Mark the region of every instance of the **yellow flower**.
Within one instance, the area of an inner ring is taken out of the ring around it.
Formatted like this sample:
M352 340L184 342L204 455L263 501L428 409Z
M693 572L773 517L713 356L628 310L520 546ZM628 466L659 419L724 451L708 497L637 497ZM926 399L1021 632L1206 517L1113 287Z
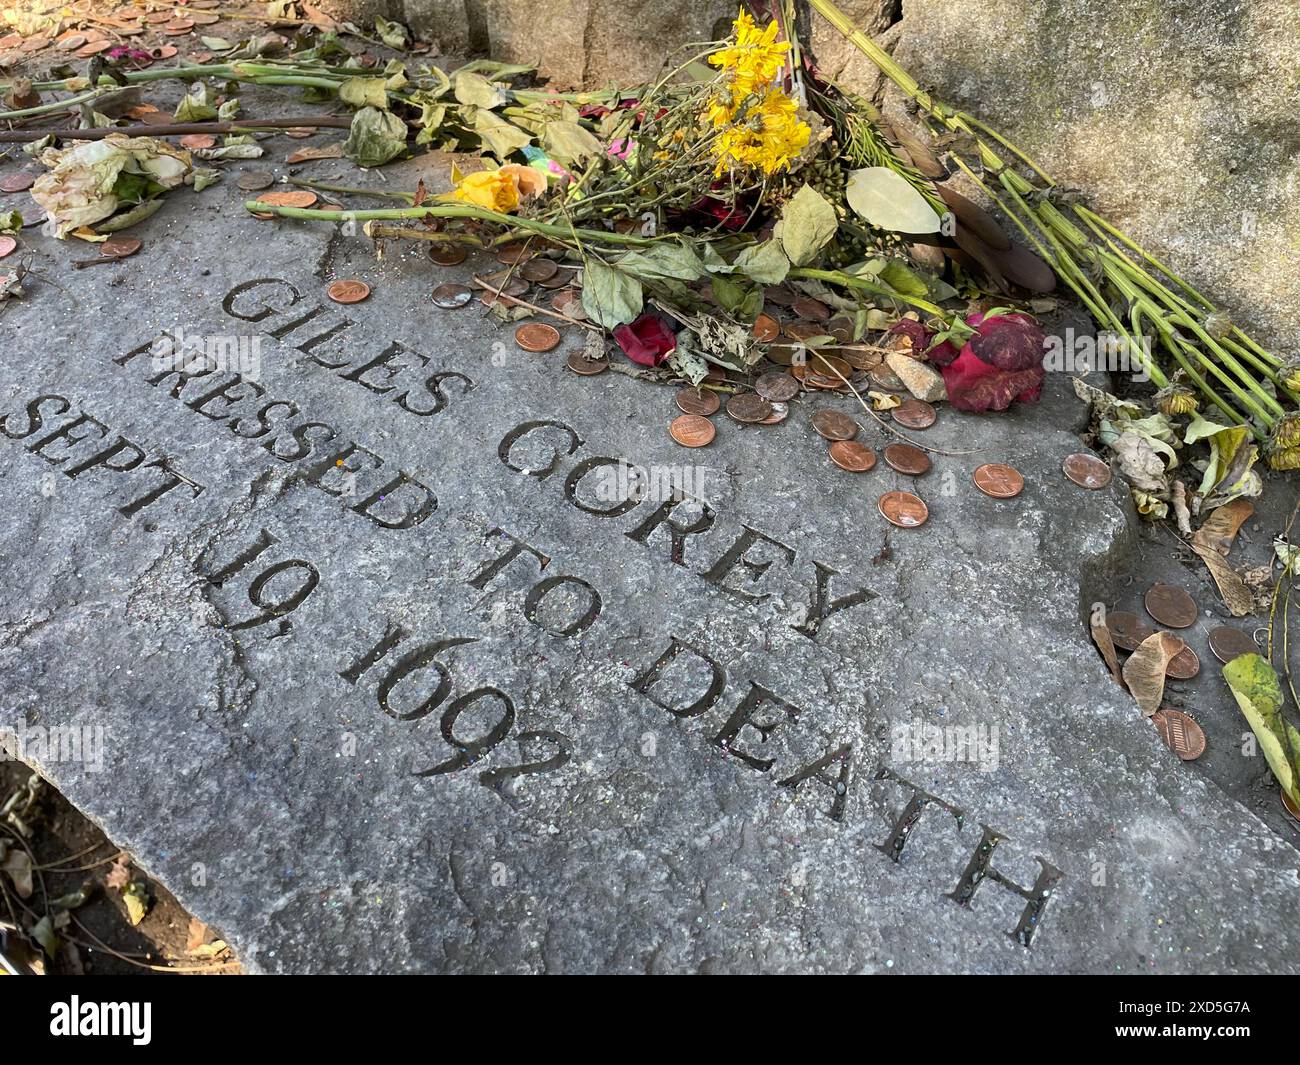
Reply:
M756 92L772 82L785 63L786 54L790 49L789 42L777 42L778 24L774 19L764 30L759 30L749 15L742 10L732 26L737 40L734 46L718 50L708 57L708 62L726 72L734 84L737 95L742 97Z
M501 166L497 172L511 177L515 184L520 197L524 200L532 199L545 193L547 186L547 178L542 172L530 166L512 163Z
M716 159L715 175L737 166L756 167L766 174L771 174L789 164L808 144L811 134L810 127L799 118L797 104L780 89L772 87L760 99L719 135L714 147Z
M512 213L518 208L520 200L519 185L513 176L500 170L485 170L465 175L459 182L449 197L504 214Z

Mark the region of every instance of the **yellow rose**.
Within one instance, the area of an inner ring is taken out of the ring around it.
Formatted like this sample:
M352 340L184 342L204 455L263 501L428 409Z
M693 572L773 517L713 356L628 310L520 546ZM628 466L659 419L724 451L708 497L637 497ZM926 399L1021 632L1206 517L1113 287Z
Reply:
M545 175L531 166L511 163L501 167L497 172L511 177L514 181L520 197L525 201L540 196L547 190L547 179Z
M452 199L462 201L500 213L508 214L517 210L520 201L519 186L512 176L499 170L491 171L486 170L469 174L463 177L451 195Z

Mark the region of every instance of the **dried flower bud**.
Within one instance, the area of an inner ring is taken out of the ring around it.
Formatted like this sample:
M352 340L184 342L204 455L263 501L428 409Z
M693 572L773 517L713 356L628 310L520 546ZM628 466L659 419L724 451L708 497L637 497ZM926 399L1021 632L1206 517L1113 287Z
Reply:
M1300 469L1300 446L1284 450L1280 449L1270 452L1267 461L1271 469L1282 471Z
M1294 356L1284 362L1279 371L1279 377L1284 387L1292 391L1300 392L1300 356Z
M1198 408L1198 399L1193 391L1185 387L1177 385L1172 385L1157 393L1156 398L1157 407L1165 416L1185 415L1195 412Z
M1203 324L1206 332L1214 339L1222 339L1228 336L1234 328L1234 323L1228 315L1221 311L1215 311L1206 317Z
M1279 421L1274 430L1272 442L1276 450L1283 451L1300 448L1300 413L1289 413Z

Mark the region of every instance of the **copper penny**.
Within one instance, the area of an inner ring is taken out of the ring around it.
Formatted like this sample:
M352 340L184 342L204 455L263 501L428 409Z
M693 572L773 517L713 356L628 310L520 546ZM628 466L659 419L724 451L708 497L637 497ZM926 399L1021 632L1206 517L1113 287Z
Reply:
M451 243L435 243L431 246L429 254L430 258L435 264L446 267L458 265L464 261L468 254L466 248L462 245Z
M551 299L551 307L557 312L565 315L570 318L580 321L586 319L586 313L581 300L581 293L575 289L562 289Z
M17 242L14 237L7 235L0 235L0 260L13 253L17 246Z
M590 358L583 349L570 354L565 363L571 371L583 376L594 376L606 370L610 364L607 358Z
M161 24L169 22L175 17L174 12L167 12L159 11L150 13L144 16L144 21L151 24Z
M535 322L521 324L515 331L515 339L518 346L527 351L537 353L546 352L554 349L561 342L561 335L556 328L546 323Z
M1149 615L1165 627L1180 629L1189 627L1195 623L1199 615L1197 606L1191 595L1181 588L1164 584L1156 584L1149 589L1144 598L1144 605Z
M496 257L499 262L509 265L515 265L528 260L533 254L522 241L504 245L497 251Z
M929 471L932 465L930 457L921 449L907 443L892 443L885 447L883 453L886 463L897 472L911 476L920 476Z
M832 410L821 410L814 414L811 420L814 430L825 439L833 441L845 441L852 440L860 432L860 427L855 420L840 412Z
M832 314L825 303L812 297L801 296L794 299L791 304L792 311L801 318L820 321L828 320Z
M552 260L543 258L535 258L524 262L518 271L522 278L530 282L539 283L555 275L559 270L559 265Z
M269 193L259 198L259 202L267 205L294 208L308 208L315 204L317 200L316 194L305 190L294 190Z
M24 191L32 187L36 176L26 172L19 172L14 174L7 175L0 179L0 192L7 193L15 193Z
M1183 760L1194 760L1204 753L1206 746L1206 739L1203 731L1191 717L1184 712L1170 708L1160 708L1151 718L1166 745Z
M473 299L473 290L467 286L453 283L449 283L438 286L433 290L431 299L435 306L444 309L457 309L465 306Z
M122 235L111 236L100 245L100 255L111 258L126 258L135 254L142 248L142 241L134 237Z
M725 408L728 416L739 423L750 424L764 421L772 412L771 404L764 398L754 393L742 393L733 395L728 399Z
M758 424L763 425L775 425L785 421L789 414L789 407L788 403L782 402L771 402L772 413L765 418Z
M807 362L807 371L834 378L837 382L842 384L841 378L849 378L852 373L852 368L843 358L817 353L811 356Z
M190 13L189 20L197 25L211 25L219 22L219 16L214 14L200 13Z
M880 390L898 392L906 392L906 386L900 378L885 366L881 365L870 371L869 379L873 387Z
M503 274L476 277L477 280L490 286L489 291L494 294L502 294L508 297L518 298L527 293L529 285L523 278L516 276L507 276Z
M1199 657L1191 647L1184 645L1183 649L1176 654L1169 662L1166 669L1166 676L1175 679L1184 680L1194 678L1200 671L1201 667Z
M179 139L179 143L181 147L192 150L203 149L208 149L214 147L216 143L216 137L210 134L190 134L184 136Z
M191 20L185 19L180 19L166 23L162 27L162 32L168 35L177 36L187 34L194 28L194 24Z
M79 58L90 58L114 46L112 40L100 40L88 43L77 50L74 55Z
M892 409L890 413L894 421L907 428L914 430L922 430L934 424L938 415L931 404L918 399L912 398L903 401L900 405Z
M774 372L761 375L755 383L755 390L759 395L773 403L786 403L798 393L799 384L792 376L783 372Z
M1300 823L1300 810L1292 800L1285 790L1281 790L1280 796L1283 807L1292 819Z
M1101 458L1083 453L1075 453L1065 458L1062 468L1065 475L1070 481L1083 488L1095 490L1105 488L1112 479L1112 470Z
M782 286L773 286L765 289L764 294L765 300L770 303L780 306L790 306L796 297L792 291Z
M344 279L333 282L327 289L327 295L333 301L344 304L353 304L365 300L369 295L371 290L369 285L363 281L352 279Z
M255 171L241 175L236 182L238 188L244 191L258 191L268 188L274 183L275 179L271 173Z
M178 54L178 50L175 46L169 45L163 45L151 52L155 59L169 59L174 57ZM87 49L83 49L76 55L84 55ZM102 42L108 44L112 42Z
M87 38L83 35L75 33L67 36L62 36L57 40L56 45L60 50L70 51L84 46L87 42Z
M1106 625L1115 646L1127 651L1134 651L1146 639L1154 634L1155 630L1149 626L1136 614L1126 611L1109 611L1106 615Z
M997 463L982 465L974 471L973 480L977 488L986 495L1002 499L1012 498L1020 494L1024 487L1024 481L1022 475L1012 467Z
M542 288L550 290L562 289L572 283L576 270L566 267L560 267L552 275L538 282Z
M1220 626L1209 632L1208 641L1211 651L1219 661L1226 664L1242 654L1259 653L1258 646L1249 634L1232 626Z
M902 528L915 528L921 526L928 520L929 514L928 508L924 501L914 494L901 491L891 491L881 496L878 502L878 510L890 523Z
M766 314L759 314L754 323L752 330L755 339L762 343L768 343L780 336L780 325L777 320Z
M716 434L716 430L712 422L700 415L682 414L671 422L669 428L670 435L680 445L690 448L697 448L705 446L713 440Z
M877 462L874 450L859 442L850 440L839 440L831 444L828 454L832 462L841 469L851 472L865 472L873 468Z
M23 53L33 53L49 46L50 40L44 37L33 37L24 41L20 49Z
M675 397L677 406L684 413L704 416L708 416L717 412L720 406L720 400L715 392L707 390L698 390L693 387L687 387L680 390Z

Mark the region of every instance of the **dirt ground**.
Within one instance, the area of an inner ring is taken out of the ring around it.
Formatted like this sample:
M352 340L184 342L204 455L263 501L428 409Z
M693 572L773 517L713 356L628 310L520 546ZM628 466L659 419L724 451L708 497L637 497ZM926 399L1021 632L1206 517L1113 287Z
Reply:
M45 961L46 973L64 975L239 974L242 970L228 948L220 948L221 934L194 921L167 890L128 863L130 879L144 878L151 906L139 924L132 927L123 893L109 881L120 850L51 786L44 783L32 814L23 818L33 832L27 841L37 872L30 898L19 898L12 879L0 873L0 919L27 929L47 910L47 903L88 886L89 901L71 911L67 926L58 933L61 946L53 962ZM0 808L15 791L25 787L33 772L23 763L0 761ZM0 838L19 850L13 827L0 824Z

